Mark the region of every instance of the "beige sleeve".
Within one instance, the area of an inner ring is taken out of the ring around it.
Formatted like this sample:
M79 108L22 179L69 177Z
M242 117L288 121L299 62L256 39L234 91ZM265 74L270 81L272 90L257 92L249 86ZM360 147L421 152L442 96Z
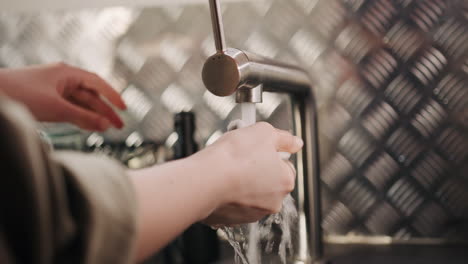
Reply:
M107 158L73 152L49 152L36 133L33 119L25 108L0 96L0 214L2 218L0 229L0 263L132 263L133 258L132 254L136 231L136 204L132 186L123 168L116 162Z

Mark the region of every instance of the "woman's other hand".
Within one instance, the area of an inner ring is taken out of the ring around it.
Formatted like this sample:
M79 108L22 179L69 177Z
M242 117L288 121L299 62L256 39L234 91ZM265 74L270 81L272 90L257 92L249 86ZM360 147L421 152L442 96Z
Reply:
M27 106L35 117L40 121L53 122L69 122L78 126L83 129L97 131L105 131L111 126L118 128L122 128L123 124L122 120L103 98L120 109L125 110L126 106L119 94L106 82L96 74L74 67L61 63L28 67L17 69L0 69L0 90L11 98L21 102Z

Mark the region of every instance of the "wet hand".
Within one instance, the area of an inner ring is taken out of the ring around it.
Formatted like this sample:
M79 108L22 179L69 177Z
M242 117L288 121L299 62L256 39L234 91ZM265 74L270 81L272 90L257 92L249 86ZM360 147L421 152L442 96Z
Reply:
M296 171L291 163L282 159L279 152L296 153L302 148L303 143L301 139L292 135L288 132L279 130L266 123L258 123L252 126L228 132L215 143L196 155L202 158L211 159L212 169L217 171L221 180L220 187L225 186L224 196L220 198L219 206L203 221L210 225L233 225L254 222L267 215L279 212L281 208L283 199L294 189Z

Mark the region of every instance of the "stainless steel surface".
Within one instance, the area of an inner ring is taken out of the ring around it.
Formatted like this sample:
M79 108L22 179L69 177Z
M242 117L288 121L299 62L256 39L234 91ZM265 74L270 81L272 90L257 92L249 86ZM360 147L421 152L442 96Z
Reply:
M240 88L236 94L236 103L262 103L263 101L263 85L258 85L257 87L251 88Z
M225 3L223 11L227 42L232 46L305 67L313 81L318 110L323 217L322 224L325 240L346 243L383 243L404 242L411 243L456 241L468 237L468 92L468 3L461 0L358 0L290 0L257 0L239 3ZM172 113L180 109L193 109L197 114L197 140L201 143L210 142L219 136L228 123L223 120L235 118L239 113L233 97L218 98L207 92L200 77L201 65L214 51L209 11L205 1L199 5L177 6L138 9L125 7L67 12L47 12L26 14L0 13L0 65L11 67L62 60L98 72L111 82L123 95L131 110L123 116L127 125L123 131L114 130L104 134L106 140L123 141L137 130L145 140L171 144ZM275 94L263 94L263 104L258 104L259 119L269 119L285 130L291 128L286 100Z
M221 8L219 2L219 0L209 0L210 7L211 19L213 30L215 45L217 52L222 52L225 50L226 44L225 45L224 29L222 21L222 15Z
M334 86L336 90L321 118L320 126L322 146L327 143L328 149L322 149L324 216L323 225L326 241L333 243L443 243L449 241L467 240L466 224L468 219L468 203L458 202L468 197L467 174L467 152L468 136L466 123L468 102L467 72L462 67L468 58L467 31L466 1L348 1L338 4L333 13L338 14L341 9L349 15L348 19L343 19L330 38L335 50L341 53L352 73ZM456 98L449 99L439 94L441 89L450 91ZM333 125L329 125L324 120L327 115ZM455 149L452 144L459 145L460 152Z
M301 135L304 140L304 147L297 159L303 158L302 164L297 163L296 168L301 168L303 175L298 174L296 181L296 195L299 218L299 222L297 228L297 250L294 256L294 261L312 262L322 257L323 251L321 220L322 213L321 211L319 154L317 113L316 102L312 91L312 87L309 87L310 91L308 94L289 92L295 96L290 100L299 104L299 109L293 108L293 114L296 120L298 116L302 117L301 122L295 121L294 126L296 134L302 129Z
M298 66L286 64L242 51L230 48L225 52L216 36L223 31L219 10L220 10L219 1L210 1L210 6L217 53L207 59L203 68L202 76L207 89L217 95L228 96L236 92L236 102L246 102L255 103L262 102L261 97L263 90L273 92L286 93L290 95L293 104L294 132L304 139L304 147L296 161L296 166L299 171L296 182L296 191L294 197L298 205L298 213L300 217L296 229L298 234L295 238L295 245L297 249L294 253L293 261L311 262L321 257L321 253L320 200L318 158L317 123L317 116L316 104L311 81L306 71Z
M228 96L235 92L243 92L261 85L265 91L285 91L296 93L306 93L310 88L311 81L306 71L295 65L282 63L233 48L229 48L224 52L218 52L207 59L203 67L202 75L203 81L208 90L214 94L220 96Z

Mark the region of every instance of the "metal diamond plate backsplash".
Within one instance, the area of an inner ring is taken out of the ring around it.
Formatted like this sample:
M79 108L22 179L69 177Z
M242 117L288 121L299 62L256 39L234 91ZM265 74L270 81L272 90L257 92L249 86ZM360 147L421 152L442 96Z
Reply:
M468 237L468 2L461 0L290 0L256 0L248 2L224 4L223 12L228 45L288 62L297 63L308 69L314 82L319 111L319 122L324 233L329 238L337 235L388 236L399 239L420 238L462 239ZM202 143L220 134L237 110L233 98L217 98L206 91L200 77L203 62L214 50L207 4L138 9L121 7L93 10L31 14L0 14L0 66L11 67L62 60L97 72L111 82L122 94L129 107L129 112L122 113L127 124L124 130L107 132L104 136L107 140L123 141L136 135L146 141L166 142L172 133L172 114L184 110L196 111L197 117L197 139ZM259 107L260 119L275 119L287 129L288 121L284 119L286 99L269 93ZM48 125L51 130L58 128Z

